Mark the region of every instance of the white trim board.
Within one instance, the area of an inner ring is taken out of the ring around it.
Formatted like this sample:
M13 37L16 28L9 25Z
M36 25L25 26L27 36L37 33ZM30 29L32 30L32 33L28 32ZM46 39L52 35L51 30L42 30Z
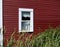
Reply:
M0 0L0 30L1 28L0 32L1 30L0 35L0 39L1 37L0 41L0 45L4 46L3 45L3 21L2 10L2 1L4 0Z

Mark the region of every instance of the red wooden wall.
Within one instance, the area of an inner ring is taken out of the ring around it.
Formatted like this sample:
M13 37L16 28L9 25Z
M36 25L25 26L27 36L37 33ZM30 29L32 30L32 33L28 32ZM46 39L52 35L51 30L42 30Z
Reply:
M58 26L59 24L60 26L60 0L3 0L3 23L5 24L3 24L5 28L6 32L4 35L7 39L8 38L10 34L14 31L14 28L17 32L18 30L18 17L19 19L18 15L19 17L18 12L19 14L18 9L21 8L33 8L34 10L34 33L36 33L41 32L38 30L41 30L37 28L41 28L42 30L48 28L49 24L50 25L54 27Z

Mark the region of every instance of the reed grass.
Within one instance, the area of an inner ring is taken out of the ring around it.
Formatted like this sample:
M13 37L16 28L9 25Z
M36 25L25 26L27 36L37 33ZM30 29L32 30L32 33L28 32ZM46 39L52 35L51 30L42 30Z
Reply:
M7 47L60 47L60 27L56 27L58 28L50 28L45 30L45 31L34 36L33 33L31 35L27 35L26 37L26 33L19 33L19 36L17 40L16 41L14 37L13 39L14 31L11 36L11 37L8 42L7 45Z

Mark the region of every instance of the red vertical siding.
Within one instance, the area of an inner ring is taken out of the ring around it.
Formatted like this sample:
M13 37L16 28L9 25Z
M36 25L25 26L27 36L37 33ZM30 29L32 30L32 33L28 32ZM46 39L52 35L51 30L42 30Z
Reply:
M14 28L18 31L18 15L19 17L18 12L18 8L33 8L34 10L34 33L36 33L40 32L38 28L40 27L42 29L48 28L49 24L50 25L54 27L60 25L60 0L32 0L34 1L30 0L4 0L3 8L4 10L3 9L4 15L3 13L4 20L3 20L6 31L5 35L4 33L5 37L7 37L7 39L12 32L13 32Z

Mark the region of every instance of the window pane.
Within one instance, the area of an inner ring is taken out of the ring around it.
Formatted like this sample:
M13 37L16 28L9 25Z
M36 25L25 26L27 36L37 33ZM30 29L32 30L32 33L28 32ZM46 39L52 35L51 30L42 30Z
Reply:
M22 12L22 20L30 20L30 12Z
M21 24L22 30L25 30L29 31L30 29L30 22L28 21L24 22L22 22L22 26Z

